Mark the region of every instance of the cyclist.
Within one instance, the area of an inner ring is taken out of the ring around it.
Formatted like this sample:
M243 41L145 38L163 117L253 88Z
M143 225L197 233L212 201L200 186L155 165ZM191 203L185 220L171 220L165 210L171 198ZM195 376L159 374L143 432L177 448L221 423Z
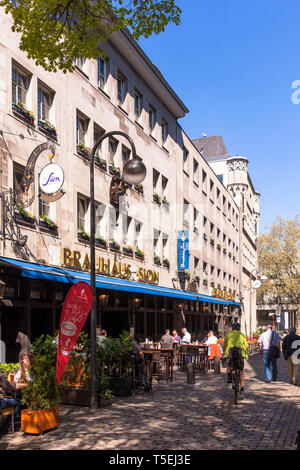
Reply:
M244 394L244 358L248 359L248 343L246 338L244 334L240 332L240 324L236 321L232 326L232 331L227 334L224 341L223 348L224 353L224 358L229 358L227 364L228 383L232 382L231 352L230 350L235 347L240 348L240 356L238 362L240 364L239 373L240 373L241 393Z

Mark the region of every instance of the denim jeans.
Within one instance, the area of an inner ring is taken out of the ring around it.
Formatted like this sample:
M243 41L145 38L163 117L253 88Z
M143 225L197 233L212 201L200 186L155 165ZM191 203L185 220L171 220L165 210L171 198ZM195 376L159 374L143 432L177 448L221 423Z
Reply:
M3 409L11 407L14 407L14 419L16 419L17 414L20 412L21 408L21 402L19 398L2 398L0 405L1 408ZM9 427L10 427L12 419L11 415L10 417L9 415L8 418L4 427L7 431Z
M265 367L265 379L268 383L272 380L276 380L277 378L277 359L275 358L269 358L269 351L267 350L263 350L263 354L262 355ZM271 370L271 365L272 367L272 373Z

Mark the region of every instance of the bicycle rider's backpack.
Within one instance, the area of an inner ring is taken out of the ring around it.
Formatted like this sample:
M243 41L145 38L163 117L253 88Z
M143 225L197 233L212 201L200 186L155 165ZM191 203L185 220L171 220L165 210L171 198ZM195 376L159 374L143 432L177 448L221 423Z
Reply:
M234 369L242 370L243 368L243 364L242 357L241 348L237 347L231 347L229 351L229 366Z

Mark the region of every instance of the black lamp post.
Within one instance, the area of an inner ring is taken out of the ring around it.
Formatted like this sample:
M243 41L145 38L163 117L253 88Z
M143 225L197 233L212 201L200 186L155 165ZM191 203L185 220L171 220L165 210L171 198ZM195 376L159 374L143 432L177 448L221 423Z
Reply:
M130 184L139 184L146 178L146 168L143 162L136 158L136 151L134 143L130 136L121 131L112 131L104 134L95 144L91 152L90 169L90 200L91 204L90 211L90 230L91 234L90 243L90 256L91 270L90 281L93 294L93 303L90 318L90 330L91 352L91 409L95 411L98 407L97 390L96 365L96 284L95 261L95 210L94 187L94 162L96 150L101 146L103 140L114 135L120 135L128 140L132 149L132 159L128 160L124 166L123 171L123 177L126 182Z

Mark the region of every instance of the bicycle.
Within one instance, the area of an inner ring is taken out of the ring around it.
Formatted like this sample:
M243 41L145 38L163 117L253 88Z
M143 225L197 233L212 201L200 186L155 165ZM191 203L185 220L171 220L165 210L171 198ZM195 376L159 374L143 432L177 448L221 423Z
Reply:
M232 371L232 387L234 391L234 404L237 405L238 392L239 394L240 392L240 373L239 369L235 368Z

